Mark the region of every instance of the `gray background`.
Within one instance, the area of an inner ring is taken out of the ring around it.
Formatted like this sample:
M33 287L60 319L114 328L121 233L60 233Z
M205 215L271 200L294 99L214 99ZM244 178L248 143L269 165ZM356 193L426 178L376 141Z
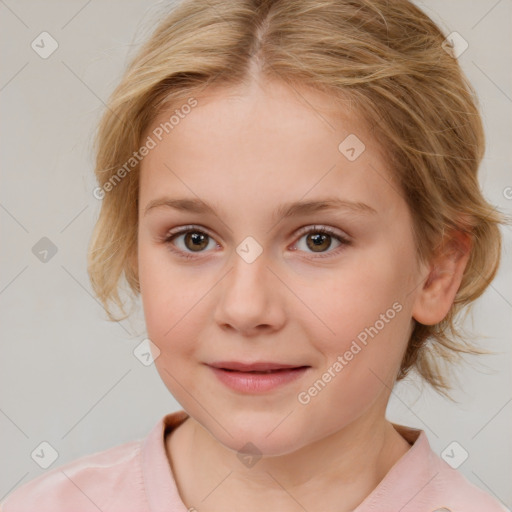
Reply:
M0 1L1 68L0 72L1 158L0 218L1 228L0 321L1 343L0 372L0 429L1 433L0 498L45 471L30 456L43 440L49 442L59 454L51 469L81 456L145 436L163 415L180 408L158 377L154 366L143 366L132 352L145 336L142 312L132 321L108 323L100 305L92 295L86 271L86 250L100 204L94 197L92 137L106 99L119 80L129 57L156 23L163 4L144 1ZM512 402L510 333L512 324L511 228L505 227L504 262L495 281L474 308L466 323L496 355L481 357L477 366L466 366L457 371L461 386L454 394L458 404L450 403L412 379L395 387L387 414L392 421L424 429L438 454L455 440L470 454L459 470L470 480L512 507ZM512 117L511 34L512 0L447 1L418 2L446 32L459 31L470 47L458 58L480 97L488 141L486 156L481 169L481 182L488 200L509 213L512 203L511 149ZM42 59L30 46L42 31L48 31L60 46L48 59ZM57 253L42 263L31 250L42 237L48 237L57 248Z

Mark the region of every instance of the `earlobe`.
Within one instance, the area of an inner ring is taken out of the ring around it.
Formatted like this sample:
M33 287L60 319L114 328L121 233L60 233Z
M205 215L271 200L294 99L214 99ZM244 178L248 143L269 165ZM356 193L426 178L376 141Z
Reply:
M445 241L433 256L429 265L428 274L425 278L421 289L417 295L413 308L412 317L418 322L425 325L433 325L443 320L448 313L454 301L457 292L460 286L471 251L471 237L466 233L460 231L452 232L445 236Z

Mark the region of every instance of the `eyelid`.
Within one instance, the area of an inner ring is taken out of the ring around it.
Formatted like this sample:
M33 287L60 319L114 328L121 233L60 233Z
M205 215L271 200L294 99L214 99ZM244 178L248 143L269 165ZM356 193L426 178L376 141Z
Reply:
M300 237L307 233L312 232L325 232L332 236L337 237L341 239L347 243L351 242L352 238L348 233L339 229L335 228L325 225L311 224L302 227L296 232L295 236Z
M192 224L190 225L185 225L175 228L168 230L165 234L163 238L167 239L172 236L181 234L185 233L189 231L197 231L206 234L212 238L215 238L209 230L199 225Z

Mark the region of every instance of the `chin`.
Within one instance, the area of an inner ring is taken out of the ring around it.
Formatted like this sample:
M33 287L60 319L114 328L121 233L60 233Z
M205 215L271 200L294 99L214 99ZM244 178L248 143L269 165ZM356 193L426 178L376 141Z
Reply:
M224 422L223 425L229 434L217 425L208 424L209 430L220 443L238 454L244 454L260 456L281 456L295 451L308 443L300 432L291 430L291 422L282 421L286 414L268 416L264 415L259 419L256 414L245 413L243 418L238 420L236 417Z

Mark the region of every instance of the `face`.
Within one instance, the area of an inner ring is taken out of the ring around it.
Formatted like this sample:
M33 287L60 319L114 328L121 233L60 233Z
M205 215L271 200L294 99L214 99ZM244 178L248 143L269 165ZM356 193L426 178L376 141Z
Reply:
M265 81L249 88L215 89L197 99L197 105L158 142L142 162L139 194L138 271L148 336L161 352L155 362L162 380L183 408L222 444L236 451L250 441L265 455L286 454L333 434L375 410L382 416L411 331L411 313L420 276L413 238L411 215L379 149L354 111L344 111L319 93ZM305 368L259 375L213 369L211 365L221 362L268 362ZM176 107L155 119L146 136L175 113ZM303 206L288 210L294 202Z

